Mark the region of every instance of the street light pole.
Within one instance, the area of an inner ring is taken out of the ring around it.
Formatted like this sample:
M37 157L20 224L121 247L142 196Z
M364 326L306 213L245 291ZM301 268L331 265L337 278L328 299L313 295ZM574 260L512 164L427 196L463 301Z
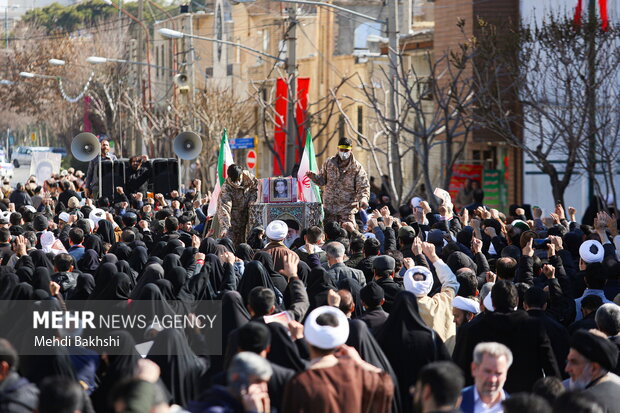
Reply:
M591 201L595 193L595 189L596 169L597 165L596 160L596 96L595 86L596 82L596 36L597 26L596 7L595 0L589 0L588 5L588 21L586 27L586 33L588 45L587 63L587 67L586 102L588 125L587 129L588 133L588 158L587 162L588 192L588 197Z
M398 116L398 96L399 86L398 82L399 54L399 23L398 0L388 0L388 4L389 16L387 20L387 29L389 41L388 60L389 60L390 90L389 105L388 109L389 123L388 164L388 169L391 173L392 178L392 184L399 185L402 183L401 171L394 170L392 160L398 152L399 135L397 130L398 126L397 118Z
M291 175L295 161L295 153L297 141L297 124L295 115L296 93L296 26L297 22L296 5L292 5L288 8L289 26L287 32L287 55L286 70L289 84L288 89L287 114L287 140L285 160L285 173Z

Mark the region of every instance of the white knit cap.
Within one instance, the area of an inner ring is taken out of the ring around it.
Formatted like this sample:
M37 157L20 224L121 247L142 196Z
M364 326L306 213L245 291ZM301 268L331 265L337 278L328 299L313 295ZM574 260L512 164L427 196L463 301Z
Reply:
M337 348L347 341L349 334L349 323L343 312L337 308L329 306L322 306L313 310L308 316L304 325L304 334L306 341L315 347L327 350ZM335 327L324 325L319 325L316 321L319 316L326 313L330 313L336 316L339 326Z
M480 313L480 308L479 303L475 300L467 298L460 296L456 296L453 300L452 304L454 308L469 312L476 314Z
M582 243L579 249L579 254L581 258L586 264L598 262L599 263L603 261L604 257L604 250L603 246L599 241L595 240L587 240Z
M288 228L287 224L283 221L279 220L274 220L267 225L266 232L266 236L270 239L276 241L280 241L285 239L288 234Z
M59 215L59 219L65 222L69 222L70 216L67 212L61 212Z
M406 271L403 278L405 290L413 293L419 298L428 295L432 289L434 280L431 271L427 268L423 266L415 266ZM419 281L414 280L414 275L419 273L425 275L425 280Z

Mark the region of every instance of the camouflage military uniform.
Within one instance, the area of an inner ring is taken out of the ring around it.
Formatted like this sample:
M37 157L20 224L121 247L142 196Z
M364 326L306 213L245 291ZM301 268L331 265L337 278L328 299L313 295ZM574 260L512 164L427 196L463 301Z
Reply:
M355 224L355 219L354 215L358 212L360 203L364 202L367 203L370 195L370 187L367 175L361 164L351 154L350 158L344 161L337 155L329 158L323 165L320 172L312 181L319 186L324 186L323 197L323 206L325 214L324 222L337 222L341 223L348 222Z
M222 188L218 201L217 217L219 222L220 232L226 230L228 238L231 238L235 245L246 242L248 230L249 212L249 207L256 202L257 194L258 180L248 172L244 171L242 175L240 184L231 182L230 178L227 178Z

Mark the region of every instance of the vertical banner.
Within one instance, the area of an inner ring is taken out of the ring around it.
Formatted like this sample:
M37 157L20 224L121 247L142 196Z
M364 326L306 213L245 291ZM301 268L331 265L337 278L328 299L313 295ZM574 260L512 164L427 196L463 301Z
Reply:
M30 169L30 175L35 175L38 185L43 185L45 181L49 179L54 174L60 174L61 158L61 154L49 152L32 152L32 159Z
M278 77L276 85L276 95L275 108L276 114L274 136L274 149L277 155L278 154L283 166L285 165L286 159L286 135L287 101L288 86L285 80ZM276 176L282 175L283 172L278 164L276 155L274 155L273 170L273 175Z
M472 179L477 181L482 182L483 165L465 164L457 164L453 166L452 175L450 181L449 192L452 198L455 199L459 191L465 186L467 179Z
M296 106L296 120L298 127L298 134L296 138L301 142L305 142L306 135L305 131L307 114L308 94L310 79L308 78L297 78L297 98L298 100ZM295 161L297 164L300 160L299 148L300 146L295 142L296 152L296 157Z

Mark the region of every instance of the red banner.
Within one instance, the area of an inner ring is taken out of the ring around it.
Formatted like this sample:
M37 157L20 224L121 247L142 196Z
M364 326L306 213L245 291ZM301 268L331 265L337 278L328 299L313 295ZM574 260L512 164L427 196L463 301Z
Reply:
M286 134L285 130L286 126L288 85L284 79L278 78L276 85L276 95L275 108L276 114L274 136L274 150L278 155L283 166L285 165L286 151ZM273 175L278 176L282 175L282 171L277 160L277 158L274 154L273 171Z
M305 131L306 125L308 98L308 94L310 79L308 78L298 78L297 85L297 95L298 101L296 105L296 120L298 127L298 135L294 138L302 144L300 145L295 144L296 148L296 157L295 162L298 163L300 159L299 146L304 147L306 135Z
M483 165L463 164L457 164L453 166L452 174L450 182L449 191L448 191L453 200L455 199L459 191L465 186L467 179L477 180L478 182L482 183Z
M89 108L91 100L92 99L88 96L84 96L84 106L83 121L84 125L83 128L83 132L90 132L92 131L92 127L89 116ZM117 138L120 139L120 137Z

